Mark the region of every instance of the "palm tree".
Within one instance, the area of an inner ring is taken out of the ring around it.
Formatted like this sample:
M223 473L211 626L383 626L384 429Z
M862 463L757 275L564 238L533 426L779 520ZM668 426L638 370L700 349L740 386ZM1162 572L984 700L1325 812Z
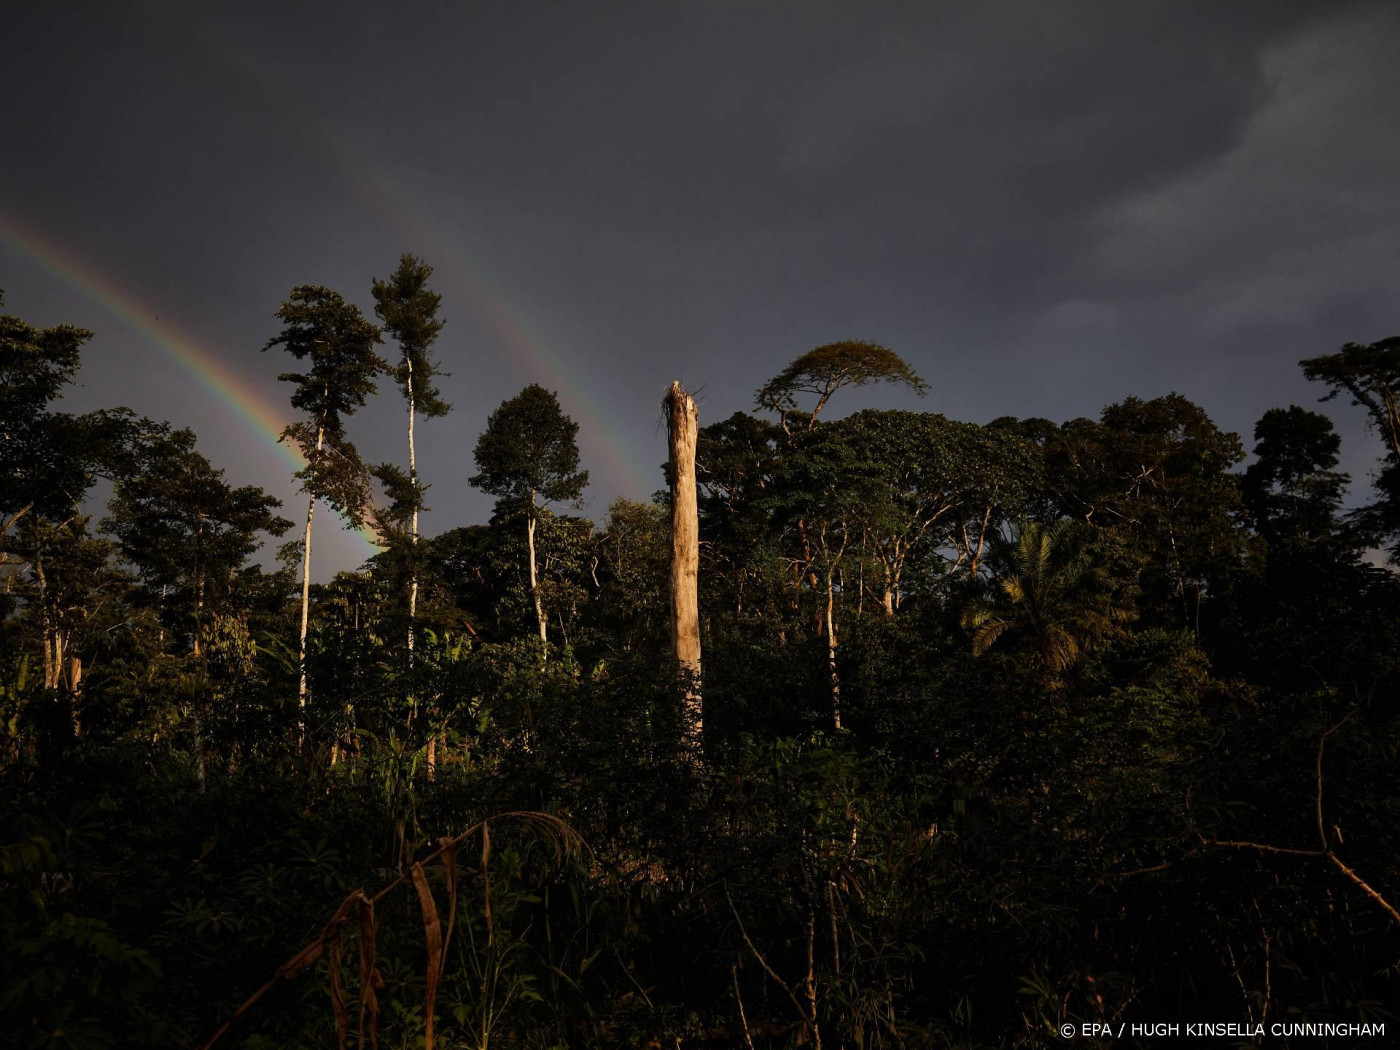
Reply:
M1043 683L1055 689L1061 676L1076 664L1082 654L1102 640L1122 633L1122 626L1136 617L1130 606L1117 600L1109 573L1091 560L1079 531L1068 520L1049 525L1021 519L1014 528L1012 538L995 543L987 563L993 572L988 596L971 604L962 617L962 625L972 632L972 654L979 657L1006 634L1019 635L1027 641L1043 671Z

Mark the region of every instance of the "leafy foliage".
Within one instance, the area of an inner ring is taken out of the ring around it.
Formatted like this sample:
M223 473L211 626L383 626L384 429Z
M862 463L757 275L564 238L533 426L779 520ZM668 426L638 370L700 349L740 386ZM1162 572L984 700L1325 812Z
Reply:
M814 395L817 399L812 409L803 416L809 429L835 392L846 386L864 386L878 382L887 382L905 386L922 395L928 387L897 354L880 344L861 341L843 341L822 346L801 355L759 389L755 396L756 405L779 413L784 431L788 430L788 418L797 407L797 395L802 394Z
M584 487L574 425L551 392L529 386L486 421L472 483L499 498L492 520L397 544L320 587L306 584L307 635L294 576L248 564L261 539L287 527L261 489L231 487L184 432L116 410L73 418L51 410L87 334L4 319L4 575L0 661L0 1025L5 1044L34 1047L615 1046L1039 1047L1067 1024L1215 1017L1395 1022L1400 759L1400 583L1364 557L1399 474L1384 460L1377 503L1360 516L1343 511L1338 439L1326 418L1294 406L1264 414L1246 471L1241 443L1185 397L1126 398L1091 420L1000 419L984 427L931 413L866 410L818 418L835 391L883 380L923 389L908 365L875 344L835 343L799 358L763 389L780 423L737 412L699 435L705 763L681 755L683 682L668 652L666 504L617 501L600 524L561 511ZM307 488L353 513L369 496L346 422L373 392L378 330L333 292L303 287L284 305L279 339L307 368L291 377L304 420L289 433L314 453ZM405 356L395 376L430 415L437 302L424 265L407 255L374 299ZM1304 363L1318 379L1382 409L1387 342ZM423 493L411 471L381 469L381 517L408 536ZM95 525L83 500L101 476L113 479L106 517Z
M434 385L434 378L442 372L431 356L431 350L445 323L437 317L442 297L426 287L433 269L415 256L406 254L401 257L399 267L388 280L374 279L372 286L376 314L389 334L398 342L401 350L401 361L392 369L394 378L414 405L416 411L428 417L441 417L451 409L441 398L440 392Z
M282 439L296 442L308 465L299 475L308 494L328 502L355 524L362 521L369 504L368 472L353 444L346 437L343 417L354 414L376 391L375 378L388 367L373 349L382 339L380 330L337 293L324 287L306 285L295 288L275 316L283 322L283 331L264 346L264 351L279 345L310 368L304 373L281 373L278 378L294 385L291 404L307 414L307 420L287 426Z
M588 471L578 471L577 424L562 413L556 395L533 383L512 399L503 403L490 417L474 451L478 473L468 480L472 485L504 501L524 506L537 496L548 502L575 501L587 485Z

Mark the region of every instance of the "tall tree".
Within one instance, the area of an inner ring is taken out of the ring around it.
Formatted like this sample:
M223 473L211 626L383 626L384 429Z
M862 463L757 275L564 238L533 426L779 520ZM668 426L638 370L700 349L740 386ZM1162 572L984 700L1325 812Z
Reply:
M1240 477L1231 470L1245 455L1238 435L1220 430L1201 407L1177 393L1149 400L1132 397L1104 408L1099 422L1082 419L1067 422L1045 447L1048 486L1055 494L1060 512L1109 530L1120 539L1119 554L1137 567L1120 566L1121 570L1140 574L1143 617L1195 629L1214 588L1242 559L1246 537L1239 527L1241 515Z
M433 268L411 254L403 254L397 271L387 280L374 279L372 286L376 313L384 328L399 345L401 357L391 373L405 395L408 413L408 486L410 498L409 542L410 546L408 651L412 654L415 643L415 624L420 577L417 554L423 490L416 467L415 419L418 412L428 418L443 417L451 408L442 399L432 380L442 372L429 353L445 323L437 317L442 297L426 287Z
M82 348L93 333L72 326L36 327L14 316L0 314L0 566L6 593L21 585L39 628L46 688L57 688L66 674L73 692L81 672L73 652L74 624L90 616L86 597L99 588L99 575L109 546L89 536L81 506L97 477L116 478L133 470L131 449L141 434L163 429L122 409L98 411L79 416L49 410L49 406L76 377Z
M766 503L777 525L795 530L799 554L793 563L801 566L793 581L800 583L805 573L814 592L824 587L824 606L817 616L818 632L826 639L826 659L831 698L832 727L839 732L843 727L838 659L837 594L846 591L835 582L846 557L860 537L865 504L871 497L871 476L862 450L852 442L840 440L845 428L832 424L796 436L789 450L776 467Z
M235 574L261 544L258 532L281 536L293 523L275 514L282 503L256 486L232 487L223 480L223 474L195 449L195 434L188 429L155 436L147 445L141 468L118 482L103 528L117 539L122 555L135 567L147 585L167 593L167 607L179 608L192 653L199 656L208 613L218 613L230 593Z
M757 406L777 412L782 432L792 439L794 422L801 423L800 433L810 432L816 427L818 416L836 392L846 386L864 386L881 381L907 386L922 396L928 387L898 354L880 344L849 340L824 345L801 355L757 391L755 397ZM799 518L796 523L796 533L807 568L808 583L814 588L819 584L810 567L814 557L813 545L804 520ZM809 412L800 411L797 398L800 393L815 396L816 400Z
M535 541L540 508L552 502L577 501L588 483L588 471L578 471L577 424L562 412L555 394L534 383L493 411L474 451L478 472L468 483L498 498L509 509L521 511L526 521L530 585L541 642L547 648L547 620L540 593Z
M1332 400L1344 392L1350 395L1353 404L1365 408L1370 416L1369 423L1382 435L1391 456L1400 457L1400 335L1369 344L1346 343L1337 353L1304 359L1299 363L1307 379L1324 383L1332 390L1320 400Z
M671 525L667 508L656 503L641 503L621 498L610 505L603 533L599 537L600 610L604 620L616 632L618 647L624 650L637 648L649 640L657 642L666 620L666 586L671 544Z
M48 406L77 375L82 345L93 336L89 331L65 325L45 329L36 327L14 316L0 314L0 483L0 567L7 563L6 543L11 529L19 527L28 514L66 515L81 499L89 484L84 457L76 453L80 443L73 417L48 411ZM5 303L0 291L0 308Z
M305 373L281 373L278 379L294 384L291 405L307 414L305 420L287 426L281 440L296 442L308 464L298 475L308 499L302 554L302 590L299 641L299 703L302 713L300 731L304 735L304 715L308 691L306 651L308 630L313 517L317 498L323 499L354 524L362 523L369 499L368 474L358 452L345 435L343 417L353 414L376 390L376 378L389 367L373 349L382 339L379 329L337 293L322 286L298 285L274 315L284 323L283 331L264 346L264 351L278 345L309 366Z
M1396 540L1400 535L1400 336L1395 336L1370 344L1347 343L1337 353L1302 360L1300 364L1307 378L1324 383L1332 389L1321 400L1330 400L1345 392L1350 396L1352 404L1367 409L1369 427L1381 435L1387 451L1376 479L1379 500L1356 513L1354 521L1371 535L1371 541ZM1400 563L1400 543L1394 543L1390 553L1392 562Z
M1254 428L1256 461L1246 469L1241 485L1243 499L1258 530L1271 544L1294 546L1328 539L1336 530L1336 515L1349 477L1336 471L1341 440L1327 416L1293 405L1287 409L1277 408L1266 411Z
M801 355L758 390L755 396L757 405L778 413L783 431L790 432L790 418L804 421L804 429L812 429L820 413L837 390L847 386L864 386L881 381L906 386L923 396L928 386L897 353L877 343L850 340L824 345ZM816 400L810 412L799 412L797 398L800 393L815 396Z
M815 445L846 445L853 468L842 483L853 492L863 541L883 577L881 596L886 616L895 615L904 571L916 549L926 544L956 553L949 569L964 566L975 575L988 539L1038 478L1038 452L1028 441L1000 430L950 420L938 414L888 410L864 410L822 427L815 434Z
M41 648L44 689L64 690L73 704L76 728L76 707L83 671L82 646L92 636L90 625L98 619L98 610L120 596L130 578L115 570L111 563L112 543L89 534L87 517L76 515L57 521L35 514L26 521L26 553L30 554L28 579L22 579L16 593L26 601L37 624Z

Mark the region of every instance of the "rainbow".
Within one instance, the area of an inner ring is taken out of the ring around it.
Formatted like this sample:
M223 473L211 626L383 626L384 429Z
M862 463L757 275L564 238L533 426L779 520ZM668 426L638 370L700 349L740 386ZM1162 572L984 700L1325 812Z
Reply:
M227 413L264 442L271 446L294 471L305 467L306 461L295 446L281 440L285 420L263 395L197 343L166 322L154 323L152 309L105 276L28 230L11 217L0 212L0 243L66 286L80 293L141 337L214 396ZM355 530L370 554L380 550L372 530L364 527Z
M608 421L617 414L603 407L591 383L571 370L562 354L468 255L437 232L440 225L374 155L307 109L292 102L295 94L257 54L233 46L231 38L210 34L205 26L191 20L184 28L203 39L209 55L216 56L266 103L265 113L283 125L289 140L301 144L314 139L333 174L344 181L456 290L464 294L473 316L486 322L530 378L557 391L566 410L579 419L603 459L603 472L613 489L644 500L659 485L658 456L643 463L634 446ZM260 436L280 438L281 422L257 393L193 342L147 320L151 314L113 284L62 255L0 214L0 239L108 309L192 375ZM280 452L298 470L305 463L292 447L278 445ZM365 543L376 550L371 533L364 532Z
M434 266L435 273L464 293L475 316L487 322L532 379L558 392L565 409L578 417L599 441L606 473L613 488L634 498L645 499L663 483L659 475L649 483L647 475L658 475L662 451L657 451L651 465L641 464L633 451L633 446L609 423L610 413L602 407L594 390L566 365L565 360L524 316L524 312L511 306L505 293L473 262L434 231L440 226L410 200L410 196L357 150L343 146L344 170L358 172L353 184L363 198L380 206L403 232L415 253ZM329 140L334 136L328 130L324 137Z
M259 53L234 47L232 36L215 36L192 20L184 28L202 38L206 46L260 98L264 118L280 122L289 141L302 145L313 139L332 175L351 187L391 227L398 230L414 253L434 267L435 275L465 295L474 317L486 321L531 379L556 390L566 411L578 418L604 458L603 468L612 489L643 500L662 484L659 468L660 451L647 463L638 458L635 447L609 421L617 412L604 408L591 384L569 367L562 353L551 343L474 260L436 231L442 224L422 206L379 159L295 100L296 92Z

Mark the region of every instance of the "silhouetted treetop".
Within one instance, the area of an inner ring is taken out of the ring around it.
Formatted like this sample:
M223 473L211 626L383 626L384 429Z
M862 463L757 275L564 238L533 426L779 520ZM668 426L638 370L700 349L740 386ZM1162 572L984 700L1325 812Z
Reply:
M756 405L779 413L784 430L788 430L788 417L798 410L797 395L813 394L818 401L806 416L806 427L810 428L833 394L844 386L863 386L879 382L887 382L906 386L923 396L928 385L917 376L909 365L893 351L877 343L847 340L824 345L801 355L756 392Z

